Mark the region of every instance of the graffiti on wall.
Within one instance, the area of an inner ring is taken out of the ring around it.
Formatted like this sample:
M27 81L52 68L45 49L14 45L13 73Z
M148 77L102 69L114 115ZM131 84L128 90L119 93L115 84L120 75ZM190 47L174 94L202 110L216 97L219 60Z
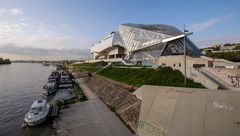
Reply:
M153 134L155 136L167 136L167 132L160 129L148 123L143 121L139 121L139 125L138 123L139 128L145 129L146 130Z
M240 76L239 75L233 76L228 75L229 80L230 79L233 86L240 86Z

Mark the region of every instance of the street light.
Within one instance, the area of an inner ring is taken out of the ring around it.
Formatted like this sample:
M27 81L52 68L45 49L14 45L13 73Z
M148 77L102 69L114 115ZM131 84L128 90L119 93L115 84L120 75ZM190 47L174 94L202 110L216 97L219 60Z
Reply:
M186 40L186 37L189 33L189 31L185 29L185 24L184 26L184 42L183 40L184 48L184 82L186 85L186 44L185 46L186 42L185 44Z

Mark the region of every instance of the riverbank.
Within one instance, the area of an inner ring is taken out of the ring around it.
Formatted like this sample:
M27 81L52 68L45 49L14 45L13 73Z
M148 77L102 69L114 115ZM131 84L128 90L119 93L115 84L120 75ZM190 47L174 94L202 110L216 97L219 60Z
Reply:
M82 78L90 89L96 94L97 94L102 101L117 115L132 132L136 133L138 125L139 114L140 112L141 100L136 97L132 92L133 92L139 87L146 84L150 85L169 86L173 86L195 88L205 88L199 83L197 83L190 79L187 79L187 84L184 84L184 77L181 72L177 70L173 70L172 68L168 67L160 67L156 69L143 67L133 67L113 65L109 65L105 62L98 62L94 63L88 63L76 64L72 66L74 69L80 73L86 73L91 72L93 76Z
M62 108L59 113L59 117L57 118L53 121L53 125L55 133L51 135L61 136L66 135L76 136L80 135L93 136L113 136L111 135L120 136L129 136L133 135L131 132L113 112L101 101L101 97L91 90L86 82L87 79L88 81L88 75L86 72L76 71L70 70L74 76L75 78L76 83L79 84L82 89L88 100L83 102L79 102L69 105L65 108Z
M80 134L78 133L83 131L83 135L107 135L101 133L105 132L105 131L112 135L115 135L111 129L103 130L99 130L103 128L96 123L92 121L92 118L100 122L104 122L105 120L110 121L106 124L102 124L109 128L111 128L117 131L120 123L125 124L125 129L129 131L130 130L135 134L137 130L140 110L141 100L136 97L132 92L142 85L148 83L160 85L162 84L169 85L181 86L183 78L182 74L178 71L175 71L169 68L152 69L148 68L124 68L110 67L105 69L101 69L107 64L99 62L100 63L91 64L89 63L81 65L68 67L68 69L72 74L75 78L76 83L80 86L88 99L88 101L82 103L78 103L71 105L67 108L62 110L60 114L61 117L54 122L54 125L56 129L56 135L60 135L59 136L70 133L74 135ZM107 115L111 118L104 118L104 119L96 117L90 112L96 113L101 116L105 116L109 113L102 112L102 110L107 111L114 115ZM186 85L190 87L202 88L201 84L199 84L189 80L190 83ZM114 121L116 117L121 122L116 125L112 122ZM97 72L97 74L95 73L90 74L86 71ZM94 132L88 130L92 128L94 128ZM86 119L82 119L85 115ZM109 124L113 125L108 126Z
M83 74L87 75L87 72L74 68L74 72L76 77L81 77L80 79L75 81L80 81L80 85L85 84L85 86L89 87L91 91L99 97L111 110L111 111L115 113L131 131L135 133L137 129L138 121L139 114L140 110L141 101L134 95L130 92L133 92L137 87L120 82L113 80L94 74L93 73L91 77L86 76L77 76L79 75L83 75Z

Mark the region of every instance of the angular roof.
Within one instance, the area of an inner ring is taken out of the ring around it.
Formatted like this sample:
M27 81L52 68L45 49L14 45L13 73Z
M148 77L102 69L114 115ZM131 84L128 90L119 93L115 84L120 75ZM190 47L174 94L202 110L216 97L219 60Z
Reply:
M139 28L142 29L155 32L168 35L171 36L175 36L183 34L184 33L180 31L180 30L173 26L164 24L148 24L150 25L140 24L127 23L125 24L121 24L123 25L131 27Z

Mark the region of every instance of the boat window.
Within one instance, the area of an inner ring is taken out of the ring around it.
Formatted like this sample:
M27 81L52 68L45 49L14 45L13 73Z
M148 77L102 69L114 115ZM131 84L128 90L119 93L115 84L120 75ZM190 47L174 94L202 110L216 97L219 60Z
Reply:
M30 111L32 113L34 113L38 112L38 107L33 107L35 108L31 108Z
M43 108L41 106L40 108L39 106L38 111L41 112Z
M45 110L45 107L33 107L35 108L31 108L30 111L32 113L37 113L42 111Z

